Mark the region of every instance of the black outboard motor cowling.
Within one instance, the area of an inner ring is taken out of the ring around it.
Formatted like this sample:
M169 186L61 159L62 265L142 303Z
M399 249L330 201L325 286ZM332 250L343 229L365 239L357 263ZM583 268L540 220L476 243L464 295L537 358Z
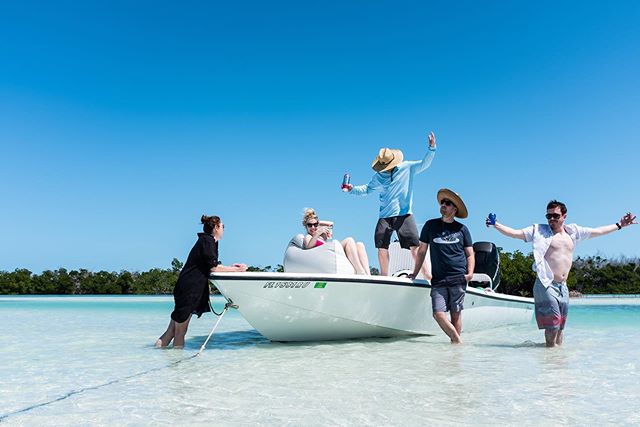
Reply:
M473 247L475 254L475 265L474 274L485 274L490 277L493 283L492 289L496 289L499 285L500 281L500 260L498 250L494 243L490 242L474 242ZM472 286L488 287L490 283L479 281L470 282Z

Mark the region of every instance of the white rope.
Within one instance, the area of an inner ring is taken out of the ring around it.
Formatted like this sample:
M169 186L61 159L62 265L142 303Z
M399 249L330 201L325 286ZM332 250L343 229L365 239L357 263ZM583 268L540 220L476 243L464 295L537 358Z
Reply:
M198 352L195 356L197 356L203 352L209 340L218 326L224 315L227 311L228 309L231 305L230 304L226 304L224 309L223 311L218 318L218 319L210 333Z
M37 408L43 407L66 399L72 396L84 393L84 392L97 389L118 383L170 367L194 358L204 351L206 345L215 331L224 315L229 308L239 308L228 299L223 311L218 317L217 321L204 343L198 352L168 364L164 366L153 368L104 383L98 385L85 387L81 389L71 391L62 396L52 399L48 401L32 405L28 407L4 414L0 414L0 423L1 423L11 416L29 412Z

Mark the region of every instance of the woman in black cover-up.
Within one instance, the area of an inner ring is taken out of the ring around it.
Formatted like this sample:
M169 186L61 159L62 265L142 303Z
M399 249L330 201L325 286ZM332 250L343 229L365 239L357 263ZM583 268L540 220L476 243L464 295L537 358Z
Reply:
M184 340L192 314L196 314L198 318L205 312L210 311L209 304L209 289L208 280L210 271L226 271L239 272L246 271L246 264L234 264L230 266L223 266L218 259L218 241L222 238L224 231L224 226L219 217L202 215L203 233L198 233L198 239L191 250L184 266L181 271L173 292L175 304L174 310L171 314L171 320L165 332L156 342L156 347L165 347L173 340L173 348L183 348Z

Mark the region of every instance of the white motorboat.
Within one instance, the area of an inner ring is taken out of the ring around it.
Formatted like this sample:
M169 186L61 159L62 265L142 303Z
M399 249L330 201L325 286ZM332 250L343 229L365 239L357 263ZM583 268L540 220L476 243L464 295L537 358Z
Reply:
M292 253L288 248L285 258L285 273L268 272L264 273L211 273L211 281L221 294L234 304L246 320L259 332L271 341L312 341L348 339L370 337L394 337L412 335L431 335L442 333L431 314L430 284L425 280L410 280L404 277L365 276L339 272L302 272L294 270L311 270L305 260L295 259L299 256L308 257L308 253L315 249ZM465 333L513 324L531 322L533 314L533 299L508 295L495 292L497 268L492 277L485 273L476 274L466 293L463 315ZM336 244L334 249L340 256L340 245Z

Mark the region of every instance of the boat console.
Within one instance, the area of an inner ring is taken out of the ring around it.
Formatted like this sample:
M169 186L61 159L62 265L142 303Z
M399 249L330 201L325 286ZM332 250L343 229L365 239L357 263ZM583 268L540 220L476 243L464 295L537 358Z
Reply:
M495 291L498 287L500 283L500 260L498 250L494 243L490 242L475 242L473 245L475 256L475 264L474 275L470 285L476 287L484 287Z

